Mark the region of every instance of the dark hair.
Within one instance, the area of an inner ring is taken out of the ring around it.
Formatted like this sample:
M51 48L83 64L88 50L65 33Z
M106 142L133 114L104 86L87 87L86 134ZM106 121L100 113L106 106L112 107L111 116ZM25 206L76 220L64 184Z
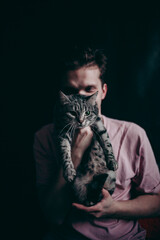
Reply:
M98 67L100 71L100 78L103 85L105 82L105 77L107 61L106 55L104 54L104 50L100 49L96 49L91 47L80 47L76 46L65 53L63 57L61 59L60 63L59 63L61 79L62 81L64 78L66 73L71 70L75 70L81 68L81 67L85 67L98 66Z

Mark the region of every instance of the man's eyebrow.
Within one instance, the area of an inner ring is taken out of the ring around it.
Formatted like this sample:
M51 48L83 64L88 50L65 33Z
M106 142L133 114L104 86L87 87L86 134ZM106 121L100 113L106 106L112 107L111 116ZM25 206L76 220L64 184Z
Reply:
M73 86L65 85L67 86L64 86L65 89L73 90L77 90L79 89Z
M72 86L66 85L65 84L64 88L71 89L75 89L77 88Z
M78 92L78 88L69 86L67 86L67 85L63 87L63 91L67 93L77 93Z
M92 87L96 88L96 84L91 84L89 85L88 85L84 88L92 88Z
M78 88L73 86L67 85L66 85L62 88L66 91L71 91L76 92L80 89ZM84 86L84 89L95 88L96 88L96 84L91 84Z

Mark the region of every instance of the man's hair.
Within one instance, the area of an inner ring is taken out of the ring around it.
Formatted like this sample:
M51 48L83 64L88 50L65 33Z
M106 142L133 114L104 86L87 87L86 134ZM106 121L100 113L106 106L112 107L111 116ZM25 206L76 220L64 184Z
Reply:
M65 77L67 72L72 70L76 70L82 67L85 67L98 66L98 67L100 71L100 78L103 85L105 82L105 77L107 61L106 55L104 54L104 50L100 49L96 49L91 47L74 47L65 53L63 57L61 59L59 67L60 67L60 75L62 82Z

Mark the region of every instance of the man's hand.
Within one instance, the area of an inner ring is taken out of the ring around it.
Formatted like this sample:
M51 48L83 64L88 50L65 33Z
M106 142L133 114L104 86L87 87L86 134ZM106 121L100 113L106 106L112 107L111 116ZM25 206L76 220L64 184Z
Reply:
M160 216L160 193L151 195L145 194L147 195L141 195L134 199L130 200L122 200L114 201L111 196L107 190L103 189L102 191L103 195L103 199L100 202L93 206L89 207L76 203L71 204L78 209L79 209L97 218L103 217L127 219L131 220L132 219L136 219L144 217L153 217Z
M76 131L75 134L73 141L72 148L72 160L74 164L75 169L77 168L80 163L84 153L90 145L92 140L93 134L92 129L91 131L90 127L85 127L87 128L83 128Z
M97 218L104 217L109 217L113 216L115 211L114 208L115 202L112 198L108 191L106 189L102 189L102 191L103 197L101 201L95 205L90 207L87 207L81 204L75 203L72 204L72 206L76 207L76 208L86 212L87 213L91 215L92 215Z

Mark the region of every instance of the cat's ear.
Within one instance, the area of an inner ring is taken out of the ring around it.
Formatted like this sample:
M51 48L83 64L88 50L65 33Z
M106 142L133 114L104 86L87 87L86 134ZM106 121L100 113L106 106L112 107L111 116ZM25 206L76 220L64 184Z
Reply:
M65 103L71 102L70 101L70 100L67 95L66 95L61 91L60 90L59 95L60 102L64 104Z
M94 105L96 102L96 98L98 94L98 91L96 92L90 96L87 97L87 102L91 104L92 105Z

